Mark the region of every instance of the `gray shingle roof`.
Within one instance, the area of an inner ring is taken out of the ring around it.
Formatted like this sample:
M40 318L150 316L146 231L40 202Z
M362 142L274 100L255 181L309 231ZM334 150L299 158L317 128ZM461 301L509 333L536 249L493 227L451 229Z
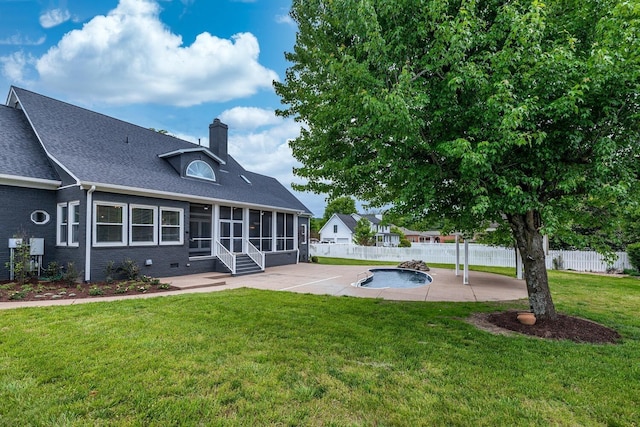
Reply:
M22 111L5 106L0 105L0 174L56 181L60 180Z
M343 214L336 214L339 219L354 233L357 225L357 222L351 215Z
M174 193L190 196L297 210L310 214L309 210L294 195L275 179L246 171L230 155L222 168L227 173L220 173L217 184L182 178L168 162L158 156L177 150L186 150L197 147L192 143L95 112L19 88L12 87L15 94L42 143L51 156L66 167L80 182L135 188L153 192ZM245 175L252 183L247 183L240 175Z

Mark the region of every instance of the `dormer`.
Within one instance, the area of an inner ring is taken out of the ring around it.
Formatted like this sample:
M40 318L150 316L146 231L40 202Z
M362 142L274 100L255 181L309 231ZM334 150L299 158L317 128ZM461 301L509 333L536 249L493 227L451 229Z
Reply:
M227 150L228 126L216 118L209 126L209 142L210 148L200 146L186 149L180 149L159 155L159 157L167 160L176 171L184 178L189 178L202 180L212 182L219 182L219 177L220 167L226 164L228 155Z
M168 161L171 165L182 177L186 178L199 179L211 182L219 182L219 178L220 166L224 165L227 163L204 147L196 147L194 148L175 150L158 156Z

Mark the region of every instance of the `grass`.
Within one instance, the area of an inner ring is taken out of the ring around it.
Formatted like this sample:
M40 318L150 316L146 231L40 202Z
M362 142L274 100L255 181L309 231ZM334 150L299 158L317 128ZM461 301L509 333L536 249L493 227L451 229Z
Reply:
M595 425L634 426L640 418L640 323L640 280L550 271L556 305L560 311L586 317L617 329L625 338L619 345L590 345L517 336L496 336L478 329L463 320L472 313L510 308L510 304L390 302L382 300L323 296L246 289L146 299L0 311L0 426L277 425L394 425Z

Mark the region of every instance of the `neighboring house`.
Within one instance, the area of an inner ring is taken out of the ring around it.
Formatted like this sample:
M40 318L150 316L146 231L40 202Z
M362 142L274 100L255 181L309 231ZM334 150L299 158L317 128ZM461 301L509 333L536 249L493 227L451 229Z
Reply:
M0 106L0 195L3 205L0 209L0 259L3 267L10 257L8 240L20 234L35 238L44 238L44 266L53 260L64 266L71 261L87 282L105 278L105 268L111 261L117 265L127 259L134 261L141 267L141 274L157 277L209 272L230 272L237 274L262 270L266 267L307 261L310 212L290 191L273 178L247 171L228 155L227 126L216 119L209 125L210 149L16 87L11 87L6 106ZM10 270L0 267L0 279L8 278Z
M407 229L401 226L400 229L408 240L413 243L441 243L441 234L437 231L416 231Z
M391 233L389 225L383 225L381 215L339 214L333 214L327 222L320 230L320 243L353 243L354 231L359 220L363 218L370 222L372 230L376 233L375 238L375 246L398 246L400 242L399 234Z

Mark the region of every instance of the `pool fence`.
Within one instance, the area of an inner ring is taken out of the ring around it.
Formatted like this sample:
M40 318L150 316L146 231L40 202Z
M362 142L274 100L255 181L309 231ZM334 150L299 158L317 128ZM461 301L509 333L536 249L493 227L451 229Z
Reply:
M361 246L350 244L310 244L310 256L354 259L376 261L394 261L421 260L427 263L456 264L456 245L447 243L421 244L414 243L410 248ZM599 253L592 251L581 251L549 250L546 259L546 269L569 270L585 272L594 272L621 271L632 267L625 252L615 252L616 259L609 262ZM516 267L516 253L514 248L497 247L472 243L468 245L469 265L511 267ZM459 262L464 264L464 246L462 242L459 247Z

